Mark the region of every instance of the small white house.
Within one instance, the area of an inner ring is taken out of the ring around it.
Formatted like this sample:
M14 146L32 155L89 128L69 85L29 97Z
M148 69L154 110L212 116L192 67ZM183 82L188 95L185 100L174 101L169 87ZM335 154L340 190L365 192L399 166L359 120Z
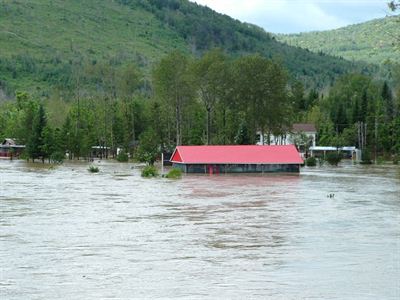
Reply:
M272 134L270 136L270 145L285 145L294 144L300 147L305 147L306 145L314 147L316 146L316 139L317 131L314 124L306 123L298 123L293 125L291 130L281 135L276 136ZM257 144L262 145L268 144L268 136L264 135L264 137L259 130L257 134L259 138Z

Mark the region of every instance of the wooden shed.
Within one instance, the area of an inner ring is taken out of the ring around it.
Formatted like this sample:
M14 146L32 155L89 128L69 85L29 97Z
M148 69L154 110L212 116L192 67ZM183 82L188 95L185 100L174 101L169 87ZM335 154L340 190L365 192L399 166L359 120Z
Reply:
M15 139L7 138L3 140L3 141L0 145L0 158L11 158L9 159L15 158L19 158L19 157L24 150L25 149L25 145L19 145L16 141Z
M227 145L219 146L177 146L170 160L175 168L180 168L183 172L190 173L207 173L211 174L228 173L254 173L277 172L293 172L298 173L300 170L300 166L303 162L302 158L294 145L274 145L270 146L252 145Z

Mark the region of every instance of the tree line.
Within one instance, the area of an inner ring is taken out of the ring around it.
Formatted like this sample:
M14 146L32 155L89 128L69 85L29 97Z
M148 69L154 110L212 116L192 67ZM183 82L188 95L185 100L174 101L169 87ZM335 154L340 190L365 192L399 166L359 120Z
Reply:
M176 145L225 144L253 144L257 142L257 132L277 136L286 134L294 122L314 122L318 128L319 144L336 146L353 145L366 148L380 155L398 154L400 150L400 109L399 100L400 72L393 75L393 85L359 74L348 74L338 79L328 93L306 88L301 81L292 80L280 61L268 59L256 54L237 57L228 56L222 50L214 49L199 57L193 57L178 51L171 52L157 63L149 76L142 73L136 64L126 64L118 67L104 64L96 64L83 72L76 72L73 96L62 101L55 101L36 99L24 92L17 92L15 101L3 102L0 107L0 138L13 137L26 145L26 157L33 159L48 159L59 162L67 152L70 159L89 158L94 146L108 147L113 150L119 149L151 164L161 151L172 151ZM96 93L83 95L79 87L82 80L93 75L96 81ZM361 122L365 139L360 143Z

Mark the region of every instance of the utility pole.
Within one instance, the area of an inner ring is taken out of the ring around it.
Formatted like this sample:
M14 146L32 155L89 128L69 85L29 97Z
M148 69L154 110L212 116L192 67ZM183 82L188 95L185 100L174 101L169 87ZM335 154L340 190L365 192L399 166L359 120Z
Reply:
M375 116L375 145L374 149L375 155L375 164L377 161L377 149L378 133L378 125L377 116Z

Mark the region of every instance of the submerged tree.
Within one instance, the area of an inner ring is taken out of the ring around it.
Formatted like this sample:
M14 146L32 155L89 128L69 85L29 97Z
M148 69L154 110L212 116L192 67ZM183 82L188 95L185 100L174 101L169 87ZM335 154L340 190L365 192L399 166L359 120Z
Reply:
M150 128L144 132L140 135L139 144L139 146L136 153L136 157L139 161L144 162L145 162L150 165L154 165L154 163L159 155L160 151L159 146L159 141L155 132L152 128Z

